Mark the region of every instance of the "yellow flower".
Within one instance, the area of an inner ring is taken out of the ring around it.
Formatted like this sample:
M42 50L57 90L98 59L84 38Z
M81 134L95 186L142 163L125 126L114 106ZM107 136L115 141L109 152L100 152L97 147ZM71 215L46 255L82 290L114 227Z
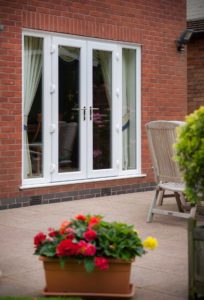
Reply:
M157 239L154 238L150 236L146 238L147 239L143 241L143 246L148 249L152 250L156 248L158 246L158 242Z

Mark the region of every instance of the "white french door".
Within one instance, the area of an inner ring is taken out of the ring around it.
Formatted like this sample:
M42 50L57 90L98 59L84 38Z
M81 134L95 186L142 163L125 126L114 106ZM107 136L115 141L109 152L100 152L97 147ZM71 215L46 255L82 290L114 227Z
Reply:
M51 137L52 143L51 150L52 156L51 173L52 181L59 181L112 176L117 175L117 163L120 154L116 151L118 140L117 122L118 118L118 114L117 109L119 98L118 88L116 84L120 80L116 80L118 64L117 55L117 46L98 42L86 41L61 37L52 37L52 55L51 76L52 80L51 89L51 104L52 110L51 119Z
M96 42L88 42L87 52L87 59L88 65L87 69L88 73L87 92L87 105L89 110L88 129L88 148L88 177L101 177L114 176L117 172L117 161L119 153L116 151L118 140L118 134L116 130L116 125L118 117L117 106L116 80L117 72L117 47L113 45Z

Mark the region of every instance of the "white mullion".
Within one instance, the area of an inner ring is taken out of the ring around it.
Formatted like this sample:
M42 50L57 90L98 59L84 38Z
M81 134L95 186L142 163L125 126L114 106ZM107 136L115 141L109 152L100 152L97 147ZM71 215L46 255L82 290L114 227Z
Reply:
M52 40L52 44L51 46L54 51L52 54L52 61L51 72L52 74L49 89L51 97L51 121L50 126L54 126L54 130L51 136L52 141L51 146L52 151L50 165L50 171L52 179L53 182L58 172L58 120L59 116L58 99L59 90L58 87L58 46L54 38ZM51 94L51 90L53 90L52 92Z
M116 100L115 110L116 120L115 125L116 123L116 138L115 145L117 145L114 149L114 157L115 155L117 161L119 161L119 165L116 165L117 171L117 173L120 173L122 169L122 116L122 67L122 50L121 46L117 46L116 69L116 83L117 87L115 88L119 89L119 95Z
M138 46L136 49L136 125L137 129L136 134L136 169L137 173L141 173L141 47Z
M93 123L90 119L90 107L93 107L93 59L93 50L92 46L88 41L87 46L87 106L88 110L87 119L87 148L86 146L87 152L87 177L91 177L91 175L93 168Z
M85 178L87 175L87 159L86 161L87 155L87 120L89 116L88 112L87 101L87 87L86 76L87 78L86 67L87 69L86 63L87 55L86 42L83 42L81 46L80 53L80 76L79 74L80 80L79 84L80 86L80 94L79 105L81 109L80 112L80 122L79 120L80 128L79 130L80 134L80 138L79 142L80 148L80 155L79 159L80 163L80 174L81 178ZM84 121L84 113L82 109L85 107L86 108L86 112L85 114L86 118Z
M51 152L51 138L50 134L51 114L51 96L49 92L49 87L51 79L51 55L47 55L48 53L50 54L51 41L51 37L47 36L44 40L44 50L45 56L44 54L43 79L43 120L42 118L43 126L43 167L45 180L49 183L51 179L50 176L50 172Z

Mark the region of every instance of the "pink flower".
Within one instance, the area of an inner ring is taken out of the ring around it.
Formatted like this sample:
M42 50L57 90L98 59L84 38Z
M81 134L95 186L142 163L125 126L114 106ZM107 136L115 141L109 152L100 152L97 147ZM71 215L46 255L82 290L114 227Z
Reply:
M65 229L65 233L67 234L67 239L74 239L75 237L75 232L73 228L72 228L69 227Z
M66 239L68 240L62 240L58 246L57 247L56 252L58 256L70 256L77 255L79 251L79 247L78 244L74 243L73 243L71 239Z
M96 248L93 244L89 243L86 243L86 242L82 240L82 241L79 242L78 245L80 249L79 251L82 255L87 256L94 256L96 252Z
M95 257L94 262L97 267L102 270L108 269L109 267L109 263L107 259L103 257Z
M93 229L88 229L83 235L83 236L87 241L91 241L95 239L97 235L96 231L92 230Z
M88 242L84 255L87 256L94 256L96 252L96 248L93 244L89 243Z
M44 233L40 232L34 237L34 244L37 248L46 238L46 235Z

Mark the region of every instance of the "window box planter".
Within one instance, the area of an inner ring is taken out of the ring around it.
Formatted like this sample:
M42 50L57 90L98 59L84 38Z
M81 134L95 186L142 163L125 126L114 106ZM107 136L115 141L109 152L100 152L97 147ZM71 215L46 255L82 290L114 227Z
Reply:
M158 243L156 239L150 236L142 241L137 232L132 225L116 222L108 222L104 221L102 216L96 215L78 215L71 219L64 221L58 229L48 228L48 235L41 232L34 236L35 254L39 256L44 265L46 285L44 295L50 296L54 295L75 296L93 296L100 297L131 298L134 294L134 288L130 281L131 263L135 260L136 256L141 256L146 253L145 248L153 250L157 247Z
M48 258L40 256L39 259L43 262L45 274L46 285L43 294L47 296L53 296L57 295L62 296L86 296L115 297L116 299L121 298L131 298L134 294L134 286L130 284L131 262L127 262L119 259L109 259L109 268L105 270L96 269L92 272L88 273L85 269L83 263L78 263L76 259L68 259L63 268L60 266L59 259L55 258Z

